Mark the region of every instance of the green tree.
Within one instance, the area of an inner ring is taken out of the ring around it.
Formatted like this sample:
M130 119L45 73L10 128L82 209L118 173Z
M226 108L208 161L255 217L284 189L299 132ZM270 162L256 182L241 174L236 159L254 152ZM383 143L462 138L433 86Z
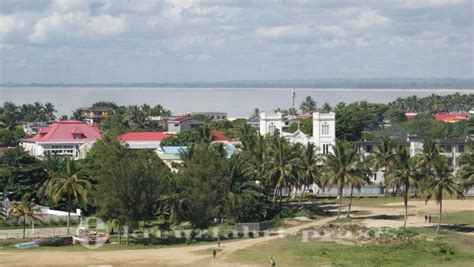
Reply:
M300 202L301 202L305 192L307 188L308 188L314 184L316 184L320 187L322 187L321 179L322 173L320 164L321 158L316 152L316 148L313 143L309 143L306 147L301 147L297 157L294 161L297 167L298 176L299 184L303 186L300 198Z
M316 101L310 96L307 96L304 101L300 104L300 109L301 109L303 114L312 114L312 113L317 111Z
M27 221L43 222L43 218L40 211L39 207L37 206L32 202L25 200L21 201L23 202L14 201L10 210L10 212L11 216L15 218L22 218L23 230L23 239L25 239L26 225Z
M408 197L409 191L414 185L415 187L421 175L421 171L419 168L415 158L411 158L409 152L405 147L398 152L395 156L393 167L389 173L387 173L388 177L387 179L388 185L401 185L404 187L403 192L403 196L405 209L404 230L406 227L408 216Z
M68 157L67 157L65 161L65 169L64 173L55 177L50 181L49 187L49 193L53 201L57 203L66 195L67 201L68 210L67 225L67 234L69 234L70 224L70 214L72 210L72 202L73 198L77 201L81 203L87 202L87 197L88 191L91 187L90 182L86 180L79 177L79 172L76 167L75 162Z
M431 173L425 174L422 184L422 193L426 203L433 198L439 206L439 216L438 225L436 230L437 234L439 232L442 218L442 202L444 196L448 196L458 198L462 198L463 196L461 186L457 184L453 175L453 169L449 166L447 157L438 155L433 162L433 168Z
M8 149L3 155L0 155L0 191L7 191L11 192L15 199L26 199L31 200L35 197L40 185L48 178L48 175L40 161L34 157L31 156L20 147L16 147L12 149Z
M338 188L339 203L338 212L338 220L341 213L342 200L343 196L343 188L353 176L359 176L361 171L359 164L359 159L358 155L357 150L353 145L348 143L344 141L338 141L333 148L333 153L328 154L325 161L325 178L323 183L326 187L335 186Z
M228 194L228 190L229 178L225 176L223 172L224 168L224 158L211 146L202 143L194 145L194 151L192 156L184 159L184 163L179 170L179 175L180 183L183 187L183 193L189 201L190 207L190 211L184 216L196 227L202 229L206 228L210 223L212 219L220 216L222 204Z

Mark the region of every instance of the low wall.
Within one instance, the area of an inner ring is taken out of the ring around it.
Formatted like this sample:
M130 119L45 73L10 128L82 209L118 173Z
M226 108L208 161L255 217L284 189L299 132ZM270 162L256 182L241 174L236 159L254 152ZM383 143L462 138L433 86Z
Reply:
M247 231L251 232L256 231L263 231L273 227L274 226L274 222L273 220L269 220L267 221L252 223L236 223L235 225L235 229L239 232L243 232Z
M364 187L359 190L359 189L354 188L353 192L353 196L375 196L384 195L384 190L383 186L372 186L370 187ZM315 196L334 196L334 197L338 195L338 188L334 187L332 188L326 189L325 191L321 191ZM343 196L349 196L350 194L351 189L350 187L346 187L344 188L343 189Z

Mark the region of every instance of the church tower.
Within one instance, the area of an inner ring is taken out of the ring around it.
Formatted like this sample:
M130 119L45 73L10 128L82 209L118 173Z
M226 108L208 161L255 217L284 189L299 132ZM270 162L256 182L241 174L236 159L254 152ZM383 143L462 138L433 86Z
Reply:
M268 114L264 112L260 112L260 134L262 135L273 134L277 129L281 134L283 126L282 114L280 113L272 114Z
M322 154L328 154L333 152L332 146L334 146L336 141L336 131L335 127L336 125L335 116L334 112L327 113L323 113L315 112L313 115L313 136L312 141L317 147L319 151L318 152Z

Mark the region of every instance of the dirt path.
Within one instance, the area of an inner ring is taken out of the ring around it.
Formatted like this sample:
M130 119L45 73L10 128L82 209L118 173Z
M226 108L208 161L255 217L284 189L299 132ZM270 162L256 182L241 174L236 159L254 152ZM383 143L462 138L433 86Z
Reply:
M267 237L237 240L222 243L216 260L212 260L211 249L216 248L216 244L197 245L191 246L154 249L132 250L104 251L59 252L47 251L0 251L0 266L23 265L56 265L60 266L89 265L138 266L238 266L234 264L225 263L225 259L230 253L258 244L271 241L281 237L276 235ZM372 227L400 227L404 222L397 217L404 214L404 209L398 207L404 203L391 203L385 208L359 207L353 207L354 211L365 211L369 214L353 217L360 217L363 224ZM410 216L407 224L412 227L421 227L426 226L423 215L418 212L436 215L439 207L433 202L429 202L426 206L423 201L410 201L409 205L414 206L409 208ZM446 200L443 204L445 213L461 211L474 211L474 199L464 200ZM281 234L295 234L303 229L315 226L321 226L335 219L335 217L329 217L320 220L284 229ZM374 220L373 216L383 216ZM383 219L385 215L389 219ZM363 219L372 216L372 218Z
M369 213L368 215L355 215L352 217L364 219L360 222L368 227L390 227L397 228L403 226L403 217L405 213L403 206L403 202L399 202L393 203L386 204L387 208L359 207L354 207L354 210L365 211ZM425 224L424 214L431 214L433 218L437 218L439 213L439 207L435 201L430 201L426 205L424 201L416 200L409 200L407 227L426 227L431 225L426 223ZM464 211L474 211L474 199L467 199L463 200L447 200L443 201L443 214ZM378 218L372 218L375 216L381 216ZM435 223L430 224L435 226ZM474 233L468 233L473 235Z
M110 265L119 266L123 265L162 266L187 266L193 264L193 266L222 266L223 262L221 260L232 252L252 246L259 243L266 242L279 238L279 234L266 237L246 239L222 243L216 260L212 259L210 250L216 248L216 244L212 244L169 248L134 250L104 251L59 252L45 251L10 251L0 252L0 266L9 266L17 264L26 265L59 265L63 266L86 265ZM295 234L301 230L310 227L323 225L330 221L335 219L335 216L316 221L284 229L280 234Z

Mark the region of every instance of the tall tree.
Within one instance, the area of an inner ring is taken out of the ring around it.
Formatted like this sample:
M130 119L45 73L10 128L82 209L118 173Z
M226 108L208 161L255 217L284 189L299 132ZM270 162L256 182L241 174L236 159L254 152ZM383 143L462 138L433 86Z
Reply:
M49 191L50 195L54 202L58 203L65 195L67 199L68 212L67 223L67 234L69 234L70 226L70 214L72 210L72 202L73 198L77 201L81 203L87 202L87 196L90 185L89 181L79 178L79 173L77 169L74 161L67 157L65 163L65 172L62 174L54 178L50 182L50 187Z
M42 222L43 222L44 219L41 214L39 206L37 206L32 202L29 201L25 199L21 202L16 201L12 202L12 206L10 210L10 213L12 217L17 218L22 218L23 230L23 239L25 239L26 225L27 221Z
M408 198L409 190L414 186L415 186L419 179L421 174L421 171L418 166L416 162L415 158L410 158L410 153L405 147L396 154L394 162L393 167L389 173L387 173L388 177L387 179L388 185L402 185L404 189L403 190L403 196L405 209L404 230L406 227L408 215Z
M316 101L310 96L307 96L304 101L300 104L300 108L304 114L312 114L312 113L317 111Z
M326 187L335 186L338 188L339 205L338 212L338 219L339 219L341 212L344 185L345 186L351 178L351 177L360 175L359 157L358 156L357 150L354 145L351 144L344 141L338 141L333 148L333 152L327 155L325 162L325 177L324 184Z
M462 198L463 196L462 190L460 184L456 183L453 173L452 167L449 166L447 157L440 155L434 159L432 173L428 173L426 177L423 180L422 189L422 193L426 203L433 198L439 206L439 214L438 225L436 229L437 234L439 232L442 219L442 211L443 197L448 196L458 198Z
M309 143L306 147L304 147L299 151L298 156L294 160L295 165L296 163L298 175L299 185L303 186L300 198L300 202L301 202L305 192L307 188L308 188L314 184L316 184L320 187L322 187L321 178L322 173L321 168L321 160L320 156L316 152L316 147L313 143Z
M395 150L395 146L392 140L387 136L386 136L378 143L377 148L371 156L372 165L375 171L383 169L385 174L390 173L391 164L392 165L396 155Z

